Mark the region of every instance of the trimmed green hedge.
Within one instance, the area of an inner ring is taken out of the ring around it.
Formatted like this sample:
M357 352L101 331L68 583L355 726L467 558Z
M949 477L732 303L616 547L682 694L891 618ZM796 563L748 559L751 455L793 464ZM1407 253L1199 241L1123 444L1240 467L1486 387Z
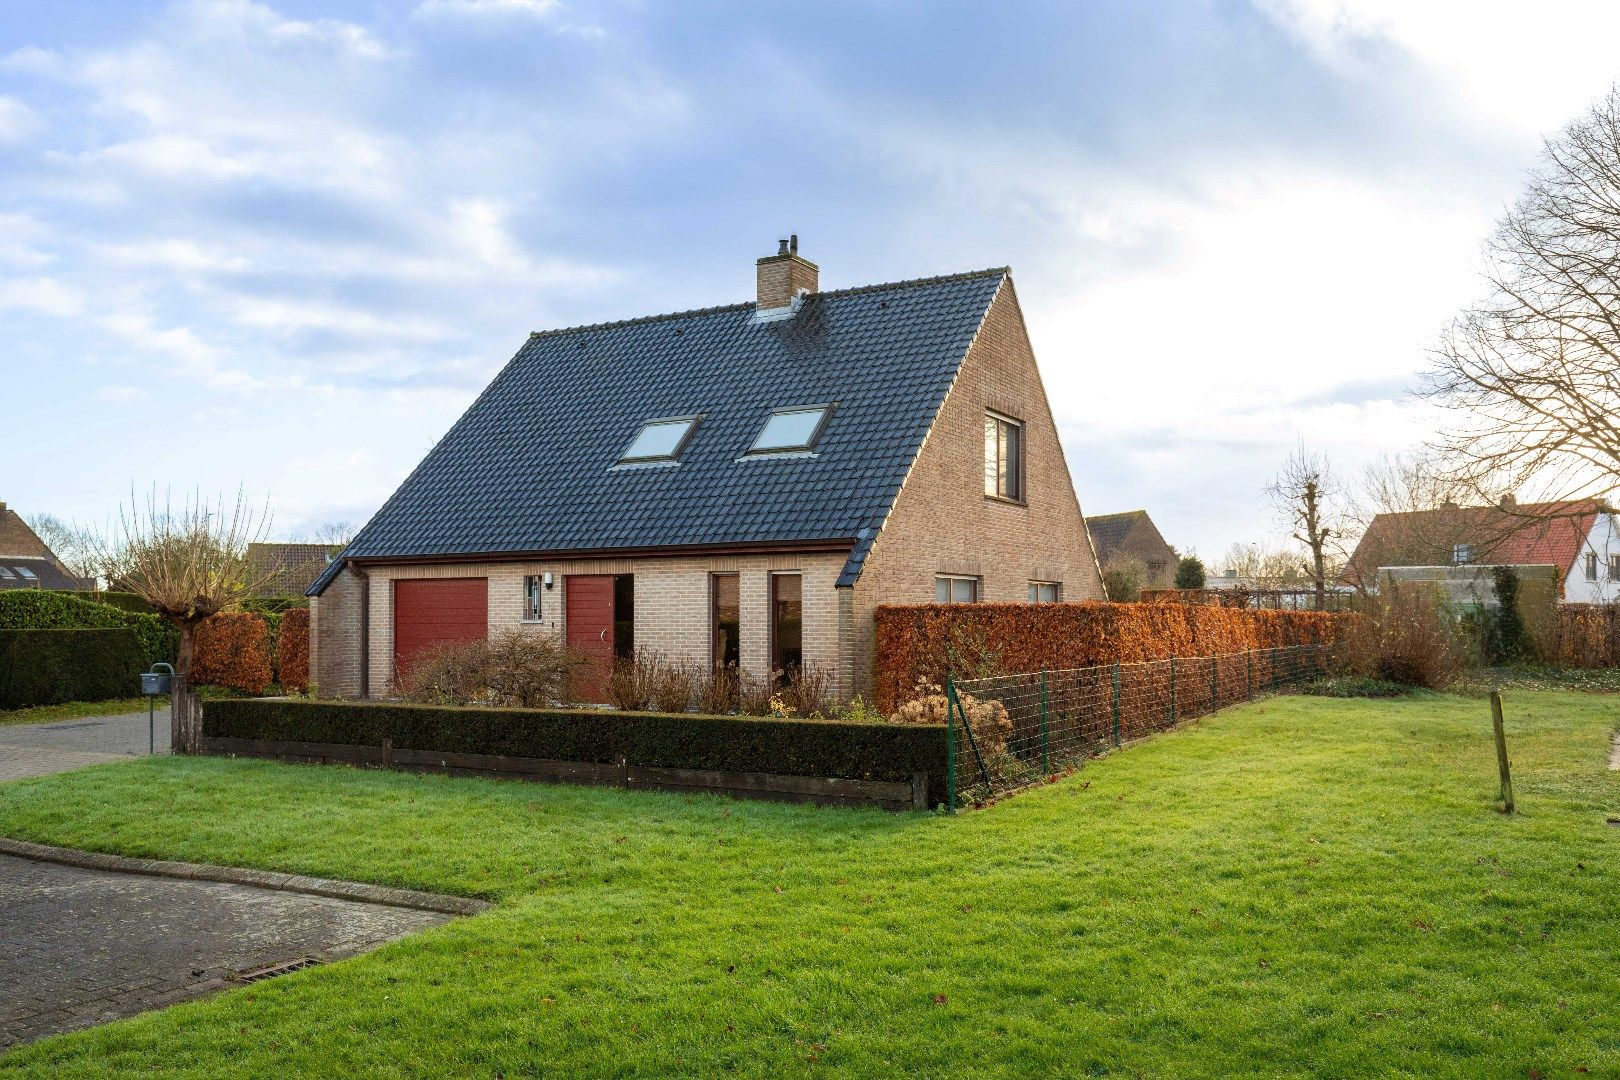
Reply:
M139 674L144 668L145 653L135 633L128 629L38 629L0 630L0 710L79 701L97 701L133 696L139 693Z
M204 710L204 735L218 737L377 746L388 736L395 747L443 752L493 754L590 763L615 763L621 756L632 765L838 778L909 782L916 771L928 774L930 805L945 802L945 732L943 726L581 710L519 710L371 703L252 699L209 701Z
M173 662L179 636L173 626L157 615L126 611L114 606L90 601L71 594L32 590L0 591L0 630L43 629L105 629L120 628L132 630L140 642L146 659L145 666L158 661Z
M146 614L154 614L154 609L147 601L135 593L122 591L73 591L60 594L112 607L125 611Z

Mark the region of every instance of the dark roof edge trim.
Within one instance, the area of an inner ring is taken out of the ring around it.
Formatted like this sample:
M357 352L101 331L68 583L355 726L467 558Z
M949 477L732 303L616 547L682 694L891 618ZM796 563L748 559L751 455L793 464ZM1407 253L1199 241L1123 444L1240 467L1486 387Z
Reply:
M617 548L595 548L412 555L347 557L335 561L306 593L311 596L319 596L335 577L340 564L357 566L530 562L545 559L591 560L669 556L738 555L806 553L841 553L850 551L857 542L851 538L827 538L812 540Z

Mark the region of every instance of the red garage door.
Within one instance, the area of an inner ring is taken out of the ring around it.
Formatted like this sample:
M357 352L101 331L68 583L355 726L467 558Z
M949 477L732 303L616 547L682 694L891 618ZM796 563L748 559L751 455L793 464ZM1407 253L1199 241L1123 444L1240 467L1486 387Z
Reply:
M459 578L455 579L396 579L393 583L394 617L394 658L396 679L408 673L412 660L423 652L444 644L484 639L487 635L488 619L487 578Z

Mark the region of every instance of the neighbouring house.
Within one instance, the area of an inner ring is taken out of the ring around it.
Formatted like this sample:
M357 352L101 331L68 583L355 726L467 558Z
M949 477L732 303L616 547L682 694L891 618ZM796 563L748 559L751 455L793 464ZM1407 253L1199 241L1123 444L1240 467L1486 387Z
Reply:
M97 586L95 580L81 577L71 572L17 512L0 501L0 589L91 590Z
M1105 570L1117 563L1132 560L1142 563L1146 574L1144 588L1168 588L1172 583L1178 559L1177 552L1166 541L1145 510L1124 512L1086 517L1085 523L1101 567Z
M746 303L535 333L312 587L312 669L323 694L383 696L421 650L513 626L553 633L600 665L643 648L698 664L735 664L757 676L813 663L846 695L869 690L875 606L887 603L1084 600L1102 597L1098 568L1007 268L819 292L817 266L798 254L796 239L756 264L757 298Z
M1455 573L1450 567L1511 565L1538 579L1546 573L1536 567L1554 567L1563 602L1602 603L1620 600L1620 536L1613 509L1594 499L1519 504L1509 495L1495 506L1471 507L1448 506L1432 510L1381 514L1373 519L1346 566L1345 578L1348 583L1375 589L1381 572L1389 568L1428 568L1427 578L1444 583L1469 581L1473 575ZM1423 576L1405 572L1395 576L1401 580L1416 580Z
M278 542L255 542L248 545L246 555L254 580L262 582L256 590L257 595L273 598L298 598L304 596L342 547L324 543Z

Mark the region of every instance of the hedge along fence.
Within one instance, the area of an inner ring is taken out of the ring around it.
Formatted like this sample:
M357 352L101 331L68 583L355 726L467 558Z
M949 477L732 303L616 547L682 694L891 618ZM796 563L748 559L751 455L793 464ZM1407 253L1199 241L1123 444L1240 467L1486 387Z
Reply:
M256 694L262 693L273 680L269 626L262 616L248 612L227 612L211 616L198 624L190 677L192 685L205 684L233 688Z
M813 801L872 802L839 780L909 785L922 778L921 802L931 807L945 800L946 744L944 726L579 710L523 710L271 699L209 701L204 710L203 735L205 752L359 761L450 771L501 772L592 781L785 797L846 794ZM365 757L331 752L333 748L387 747L386 755ZM764 783L770 777L830 780L833 785ZM579 769L543 769L568 762ZM728 780L690 774L723 774Z
M1620 605L1606 604L1564 604L1558 606L1546 637L1536 634L1545 661L1567 668L1603 668L1620 666Z
M307 692L309 688L309 648L310 610L306 608L290 608L282 615L277 636L277 677L285 691Z
M140 641L146 666L159 661L173 662L179 637L174 627L156 615L127 611L116 606L94 602L71 594L31 590L0 591L0 630L21 629L130 629Z
M135 632L127 628L97 629L26 629L0 630L0 710L77 701L97 701L133 696L139 692L139 674L145 667L146 651Z
M1249 610L1197 605L1084 603L1056 604L994 604L883 606L877 607L873 672L874 704L886 714L913 697L920 682L943 686L947 674L974 679L1004 673L1083 668L1184 657L1226 655L1292 646L1346 643L1367 629L1368 621L1361 615L1281 610Z

